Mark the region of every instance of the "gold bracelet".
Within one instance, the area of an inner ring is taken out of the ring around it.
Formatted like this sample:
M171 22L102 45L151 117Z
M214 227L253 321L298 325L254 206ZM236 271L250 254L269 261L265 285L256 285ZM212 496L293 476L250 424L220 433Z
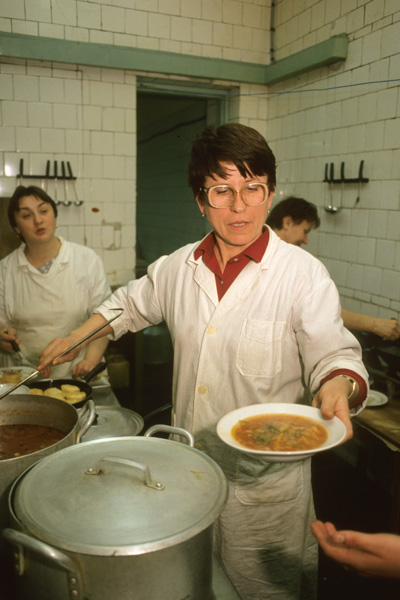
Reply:
M351 400L355 399L353 397L356 391L357 385L358 382L353 378L345 374L338 375L348 380L352 385L352 389L350 393L347 398L347 399L350 405L351 404Z

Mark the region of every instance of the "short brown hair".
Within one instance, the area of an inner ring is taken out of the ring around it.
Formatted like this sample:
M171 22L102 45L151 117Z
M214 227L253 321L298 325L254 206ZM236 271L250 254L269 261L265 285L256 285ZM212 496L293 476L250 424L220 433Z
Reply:
M317 209L315 205L302 198L291 196L276 204L269 213L267 220L267 224L274 230L281 230L283 227L283 219L288 216L290 216L295 224L299 224L305 221L309 222L312 228L318 228L320 225L320 220Z
M271 192L275 189L276 181L276 165L275 156L262 135L253 128L236 123L229 123L217 127L213 126L207 127L199 137L193 142L188 171L188 182L196 197L204 185L205 177L215 174L223 178L227 178L227 172L221 167L221 162L233 163L243 177L254 175L258 176L267 175L268 179L267 184Z

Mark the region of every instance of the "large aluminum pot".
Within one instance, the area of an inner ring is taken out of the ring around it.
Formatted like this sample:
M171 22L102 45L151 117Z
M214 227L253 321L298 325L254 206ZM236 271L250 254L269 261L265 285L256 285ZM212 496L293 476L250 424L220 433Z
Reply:
M17 600L63 600L91 598L95 600L190 600L212 600L212 526L224 506L227 495L227 482L219 466L205 454L193 448L194 438L185 430L164 426L155 426L146 432L145 436L112 438L91 441L65 449L43 460L19 477L11 490L9 508L14 526L5 530L3 534L10 544L10 553L16 554L17 573L15 587ZM148 436L159 430L184 436L190 444Z
M0 400L0 425L15 424L33 424L51 426L65 433L64 437L58 442L46 448L29 454L8 459L0 460L0 528L3 529L7 525L8 514L7 501L10 486L19 474L44 457L66 447L79 442L88 429L95 418L95 407L93 401L89 401L80 412L67 403L57 399L43 396L35 396L28 394L13 394ZM0 540L0 552L4 545Z

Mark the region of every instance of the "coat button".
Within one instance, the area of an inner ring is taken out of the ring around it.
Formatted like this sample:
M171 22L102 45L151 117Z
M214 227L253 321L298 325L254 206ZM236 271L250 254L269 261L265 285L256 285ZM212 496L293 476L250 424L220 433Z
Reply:
M214 326L210 326L207 330L207 334L210 334L211 335L215 333L215 328Z
M203 385L202 385L198 387L198 393L201 394L205 394L207 391L207 387Z

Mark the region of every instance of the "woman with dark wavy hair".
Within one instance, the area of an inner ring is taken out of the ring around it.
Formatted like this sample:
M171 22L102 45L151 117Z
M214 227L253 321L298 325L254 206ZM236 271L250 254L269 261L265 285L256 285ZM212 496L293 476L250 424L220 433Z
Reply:
M93 250L64 240L56 234L57 206L51 197L41 188L34 186L18 186L9 202L8 215L10 223L21 242L21 246L0 262L0 367L21 366L21 362L15 353L12 342L19 344L22 354L27 360L27 366L33 366L37 364L41 349L61 331L67 333L87 319L98 305L111 294L102 261ZM58 377L83 376L101 361L108 340L95 340L71 363L54 368L52 375Z

